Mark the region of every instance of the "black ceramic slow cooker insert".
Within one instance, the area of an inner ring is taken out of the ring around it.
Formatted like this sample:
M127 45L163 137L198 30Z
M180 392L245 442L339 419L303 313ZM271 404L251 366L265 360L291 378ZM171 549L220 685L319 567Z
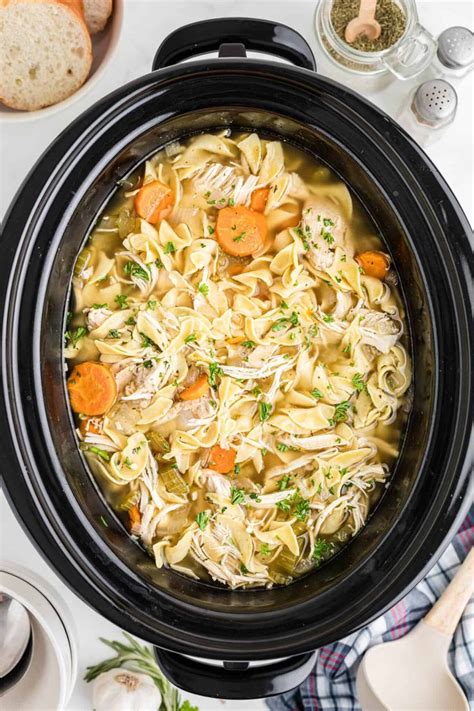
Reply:
M472 333L468 310L472 263L468 240L471 228L447 185L422 151L390 118L352 91L316 74L312 52L302 37L288 27L261 20L227 19L192 24L168 36L156 55L152 72L124 86L87 110L62 133L39 160L15 198L5 221L0 279L3 396L0 415L2 469L8 496L28 534L58 573L79 596L119 626L154 644L161 664L174 683L198 693L233 698L249 698L286 691L302 681L313 665L312 651L363 626L390 607L420 579L450 539L468 503L472 398ZM369 212L395 263L407 309L414 371L413 405L401 453L387 491L358 536L328 563L283 589L235 591L185 577L166 569L159 570L113 514L87 469L78 448L65 388L62 344L74 262L96 218L122 179L165 144L197 132L223 129L252 130L287 141L321 159L344 180ZM273 53L294 64L246 59L245 48ZM220 48L220 57L178 64L181 59ZM226 661L225 667L205 663L202 659ZM248 668L245 662L267 660L265 664Z

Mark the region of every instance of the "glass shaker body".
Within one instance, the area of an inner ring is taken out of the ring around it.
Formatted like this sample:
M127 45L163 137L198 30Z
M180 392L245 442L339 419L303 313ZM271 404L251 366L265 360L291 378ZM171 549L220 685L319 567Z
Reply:
M453 87L443 79L439 78L421 83L413 90L396 117L398 122L413 139L423 147L430 146L441 138L445 131L455 118L457 106L457 95Z

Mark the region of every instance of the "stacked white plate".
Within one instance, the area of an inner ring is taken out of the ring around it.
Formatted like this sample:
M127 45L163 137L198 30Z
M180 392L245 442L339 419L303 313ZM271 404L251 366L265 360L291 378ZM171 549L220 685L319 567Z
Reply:
M15 599L25 607L30 619L32 630L32 656L30 665L22 678L0 698L1 711L55 711L66 707L74 686L77 670L77 656L73 626L69 613L64 603L50 585L37 575L13 563L5 563L0 572L0 591Z

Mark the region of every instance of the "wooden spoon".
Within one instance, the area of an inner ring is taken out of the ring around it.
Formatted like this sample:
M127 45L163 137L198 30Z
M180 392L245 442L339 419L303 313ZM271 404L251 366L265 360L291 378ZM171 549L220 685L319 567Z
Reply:
M425 617L409 634L397 641L381 644L369 649L359 666L356 683L359 701L364 711L400 711L404 710L455 711L469 711L469 704L460 686L448 668L447 653L455 630L464 609L474 591L474 548L469 554L451 582L442 595Z
M381 27L377 20L375 20L375 15L377 0L361 0L359 11L359 15L351 20L345 28L345 40L349 43L353 43L360 34L366 35L369 40L375 40L381 35Z

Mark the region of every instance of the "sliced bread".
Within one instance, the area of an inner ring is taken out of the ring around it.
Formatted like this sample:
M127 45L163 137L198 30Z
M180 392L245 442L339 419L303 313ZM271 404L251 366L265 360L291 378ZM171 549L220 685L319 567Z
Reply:
M103 30L112 12L112 0L83 0L84 19L90 33L94 34Z
M82 8L79 0L4 0L0 7L0 96L3 102L11 108L23 110L36 110L60 102L75 92L85 81L90 71L92 60L92 50L90 36L82 16Z

